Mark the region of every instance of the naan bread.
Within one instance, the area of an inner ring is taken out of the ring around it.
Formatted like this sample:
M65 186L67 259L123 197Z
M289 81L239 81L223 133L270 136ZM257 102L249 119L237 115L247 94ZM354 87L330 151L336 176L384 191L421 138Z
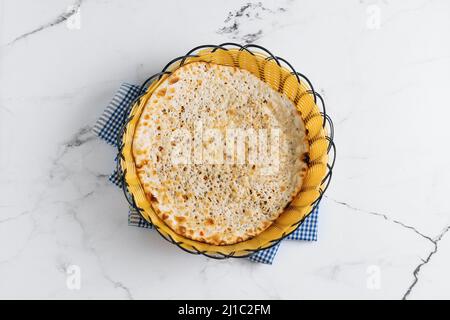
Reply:
M136 128L133 143L133 153L139 178L149 201L160 218L175 232L188 238L215 245L229 245L252 238L269 227L300 190L307 168L306 157L308 146L303 121L292 102L246 70L225 66L195 61L178 69L161 83L149 99L142 112ZM240 159L236 145L226 138L229 132L246 132L251 137L245 140ZM264 145L268 148L266 160L271 157L273 161L263 161L253 155L264 155ZM208 129L215 129L214 133L206 133Z

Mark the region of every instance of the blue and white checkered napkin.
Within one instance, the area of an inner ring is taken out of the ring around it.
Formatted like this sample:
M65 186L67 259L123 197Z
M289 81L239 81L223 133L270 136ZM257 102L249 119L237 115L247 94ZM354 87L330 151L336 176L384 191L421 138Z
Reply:
M93 130L101 139L114 146L115 146L117 137L126 117L126 112L130 106L130 104L140 93L140 86L123 83L95 125ZM317 207L295 231L286 238L292 240L317 241L318 209ZM253 261L268 264L272 264L278 250L280 243L270 248L255 253L248 258ZM130 207L128 215L128 225L152 229L152 225L142 218L140 214L134 209ZM108 179L118 187L120 182L118 172L115 170Z

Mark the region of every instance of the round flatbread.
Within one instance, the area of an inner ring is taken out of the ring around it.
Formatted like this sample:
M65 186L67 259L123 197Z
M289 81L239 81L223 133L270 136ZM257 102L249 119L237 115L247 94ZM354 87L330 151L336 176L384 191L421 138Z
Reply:
M191 239L215 245L227 245L247 240L259 234L271 225L300 190L307 168L306 157L308 146L303 122L298 111L290 100L247 71L238 68L200 62L194 62L180 67L162 82L151 95L143 109L135 131L132 149L140 181L153 208L160 218L176 233Z

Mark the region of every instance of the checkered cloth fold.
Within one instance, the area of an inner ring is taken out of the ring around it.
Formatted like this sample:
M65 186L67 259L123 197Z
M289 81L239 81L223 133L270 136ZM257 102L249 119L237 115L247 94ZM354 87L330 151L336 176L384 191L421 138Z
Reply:
M123 83L112 99L95 125L93 131L103 140L109 144L115 146L119 134L126 117L130 104L140 95L140 87L135 85ZM297 229L285 239L291 240L317 241L318 219L318 206L313 211ZM270 248L257 252L248 258L253 261L268 264L272 264L280 245L280 243ZM128 225L151 229L152 225L142 218L140 214L131 206L128 215ZM120 186L120 178L119 173L115 170L108 179L115 185Z

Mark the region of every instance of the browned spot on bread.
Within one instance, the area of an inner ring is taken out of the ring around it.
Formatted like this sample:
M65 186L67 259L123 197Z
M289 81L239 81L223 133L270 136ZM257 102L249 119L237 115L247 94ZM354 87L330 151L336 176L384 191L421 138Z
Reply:
M151 193L146 193L146 196L149 201L158 203L158 201L156 197Z
M169 217L168 215L164 213L163 215L162 213L162 219L165 220Z
M204 232L202 230L198 233L202 236L204 236Z
M180 226L176 229L178 229L178 233L182 235L185 235L186 233L186 228L184 226Z
M167 89L165 88L161 88L163 89L158 90L157 94L156 92L157 96L163 97L161 96L165 96Z
M171 77L169 81L170 84L174 84L180 80L180 78L176 76L172 77Z
M182 216L175 216L175 220L180 223L184 222L185 220L186 222L186 218Z
M214 234L214 235L210 237L213 242L217 244L220 243L221 239L219 234L215 233L217 234Z
M205 222L206 225L214 225L214 220L211 218L207 218Z

